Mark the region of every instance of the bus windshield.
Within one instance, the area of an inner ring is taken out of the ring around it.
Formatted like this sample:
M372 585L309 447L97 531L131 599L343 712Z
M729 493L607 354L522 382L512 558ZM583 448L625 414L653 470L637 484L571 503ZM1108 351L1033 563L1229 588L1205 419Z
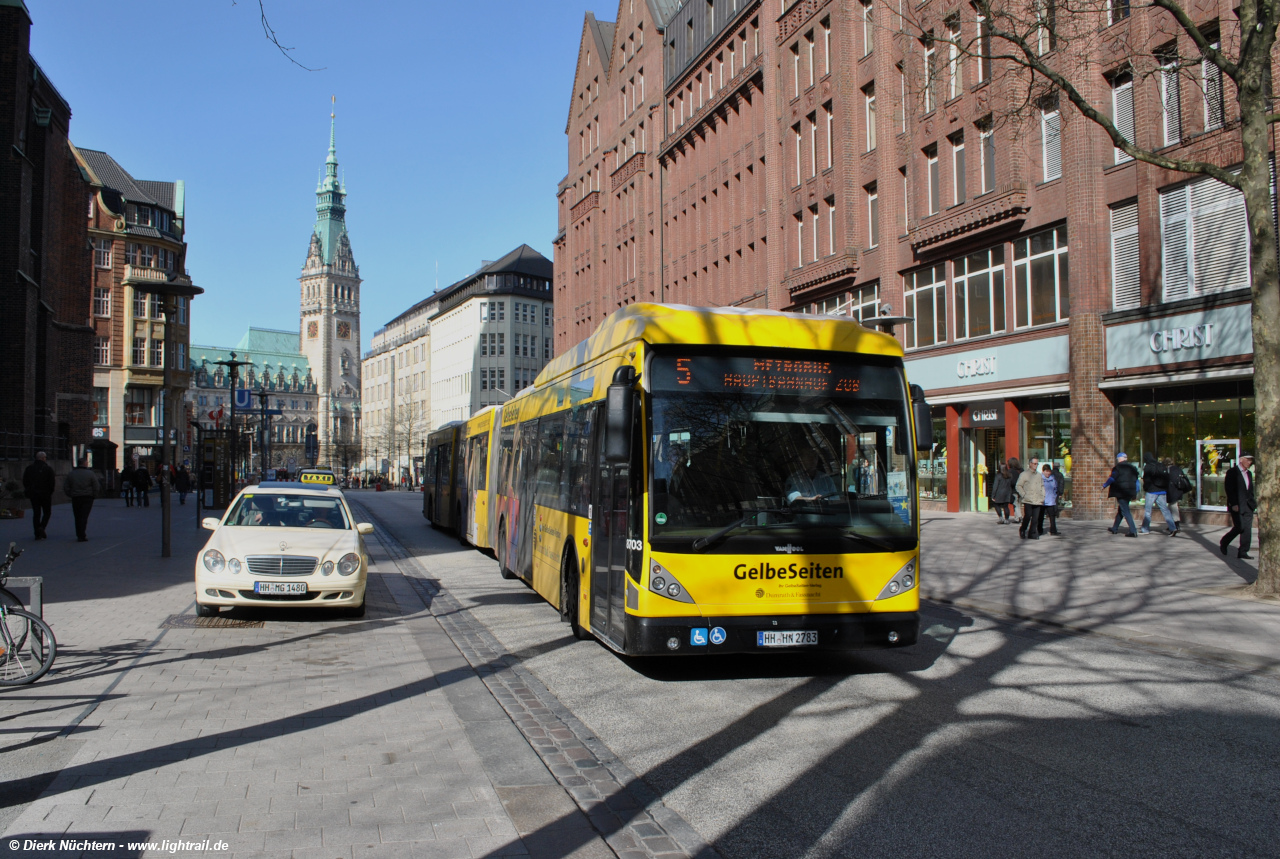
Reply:
M651 419L650 543L658 551L750 552L761 551L849 552L898 550L912 547L916 541L914 467L908 419L908 398L900 360L878 356L808 353L802 358L719 352L656 353L650 363Z

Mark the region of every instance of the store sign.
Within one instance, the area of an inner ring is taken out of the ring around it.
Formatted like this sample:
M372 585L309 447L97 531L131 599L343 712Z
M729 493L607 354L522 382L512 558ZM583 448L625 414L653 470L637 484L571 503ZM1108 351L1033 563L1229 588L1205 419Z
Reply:
M1251 304L1244 303L1108 326L1106 330L1107 370L1140 370L1146 368L1159 369L1162 365L1183 364L1214 358L1219 360L1236 356L1243 362L1251 361L1253 350Z
M966 359L958 360L956 372L958 378L963 379L974 377L995 375L997 371L997 357L994 353L988 355Z
M1154 331L1150 336L1149 341L1151 351L1157 353L1181 350L1202 349L1207 352L1212 345L1212 336L1213 322L1199 325Z
M968 404L963 414L962 425L967 428L999 428L1004 426L1004 400L996 400Z

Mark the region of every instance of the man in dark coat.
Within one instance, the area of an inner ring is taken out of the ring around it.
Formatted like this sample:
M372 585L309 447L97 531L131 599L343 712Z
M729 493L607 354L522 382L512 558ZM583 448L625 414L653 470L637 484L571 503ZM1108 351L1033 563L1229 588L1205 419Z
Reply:
M46 529L51 515L52 496L55 489L56 476L54 471L47 463L47 455L43 450L36 454L35 461L25 469L23 476L23 487L32 507L32 520L35 540L47 539Z
M1172 516L1171 529L1168 536L1174 536L1180 532L1180 517L1179 504L1182 497L1194 488L1184 471L1172 458L1167 457L1162 460L1168 474L1168 487L1166 499Z
M173 487L179 495L180 501L180 505L185 505L185 499L187 495L191 490L191 477L185 465L181 463L178 467L173 476Z
M1240 539L1237 558L1251 560L1252 556L1248 554L1251 544L1251 534L1253 517L1257 506L1254 479L1249 470L1253 463L1253 456L1249 453L1241 453L1236 464L1227 473L1225 479L1225 490L1233 527L1223 538L1220 543L1220 549L1223 555L1227 554L1229 545L1238 535Z
M1130 502L1136 497L1139 478L1138 469L1128 462L1127 453L1121 452L1116 455L1117 462L1108 480L1104 484L1104 488L1109 488L1109 496L1117 500L1117 511L1113 526L1108 530L1113 534L1118 533L1122 517L1129 529L1126 536L1136 538L1137 531L1130 508Z
M87 540L86 528L94 498L101 490L100 478L88 467L88 457L83 457L64 479L64 491L71 501L78 542L83 542Z

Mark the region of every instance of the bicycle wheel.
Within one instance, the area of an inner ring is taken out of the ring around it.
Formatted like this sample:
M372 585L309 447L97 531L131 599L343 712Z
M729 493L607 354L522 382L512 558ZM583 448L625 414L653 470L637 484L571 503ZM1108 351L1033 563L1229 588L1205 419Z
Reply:
M7 609L14 609L25 611L26 607L22 601L5 587L0 586L0 605ZM10 628L14 634L14 640L17 646L21 647L25 642L29 627L21 617L15 617L11 623Z
M26 611L4 607L0 611L0 686L15 686L33 682L48 672L56 657L56 642L51 629L42 619ZM16 633L21 633L21 643Z

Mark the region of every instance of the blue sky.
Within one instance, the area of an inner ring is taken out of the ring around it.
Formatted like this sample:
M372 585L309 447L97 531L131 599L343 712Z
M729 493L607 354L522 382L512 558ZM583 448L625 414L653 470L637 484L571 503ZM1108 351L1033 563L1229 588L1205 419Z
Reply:
M361 274L363 347L375 329L435 288L437 260L442 287L524 242L549 257L556 228L555 187L566 171L565 123L585 6L563 2L392 0L265 0L269 22L300 63L325 70L308 72L292 64L263 36L257 0L26 0L33 19L31 52L72 107L72 139L77 145L107 151L138 179L186 180L188 265L193 281L207 290L193 308L193 341L210 346L236 342L248 324L296 330L299 277L314 219L314 187L328 147L330 95L337 96L337 148L348 191L348 228ZM593 9L611 20L617 3Z

